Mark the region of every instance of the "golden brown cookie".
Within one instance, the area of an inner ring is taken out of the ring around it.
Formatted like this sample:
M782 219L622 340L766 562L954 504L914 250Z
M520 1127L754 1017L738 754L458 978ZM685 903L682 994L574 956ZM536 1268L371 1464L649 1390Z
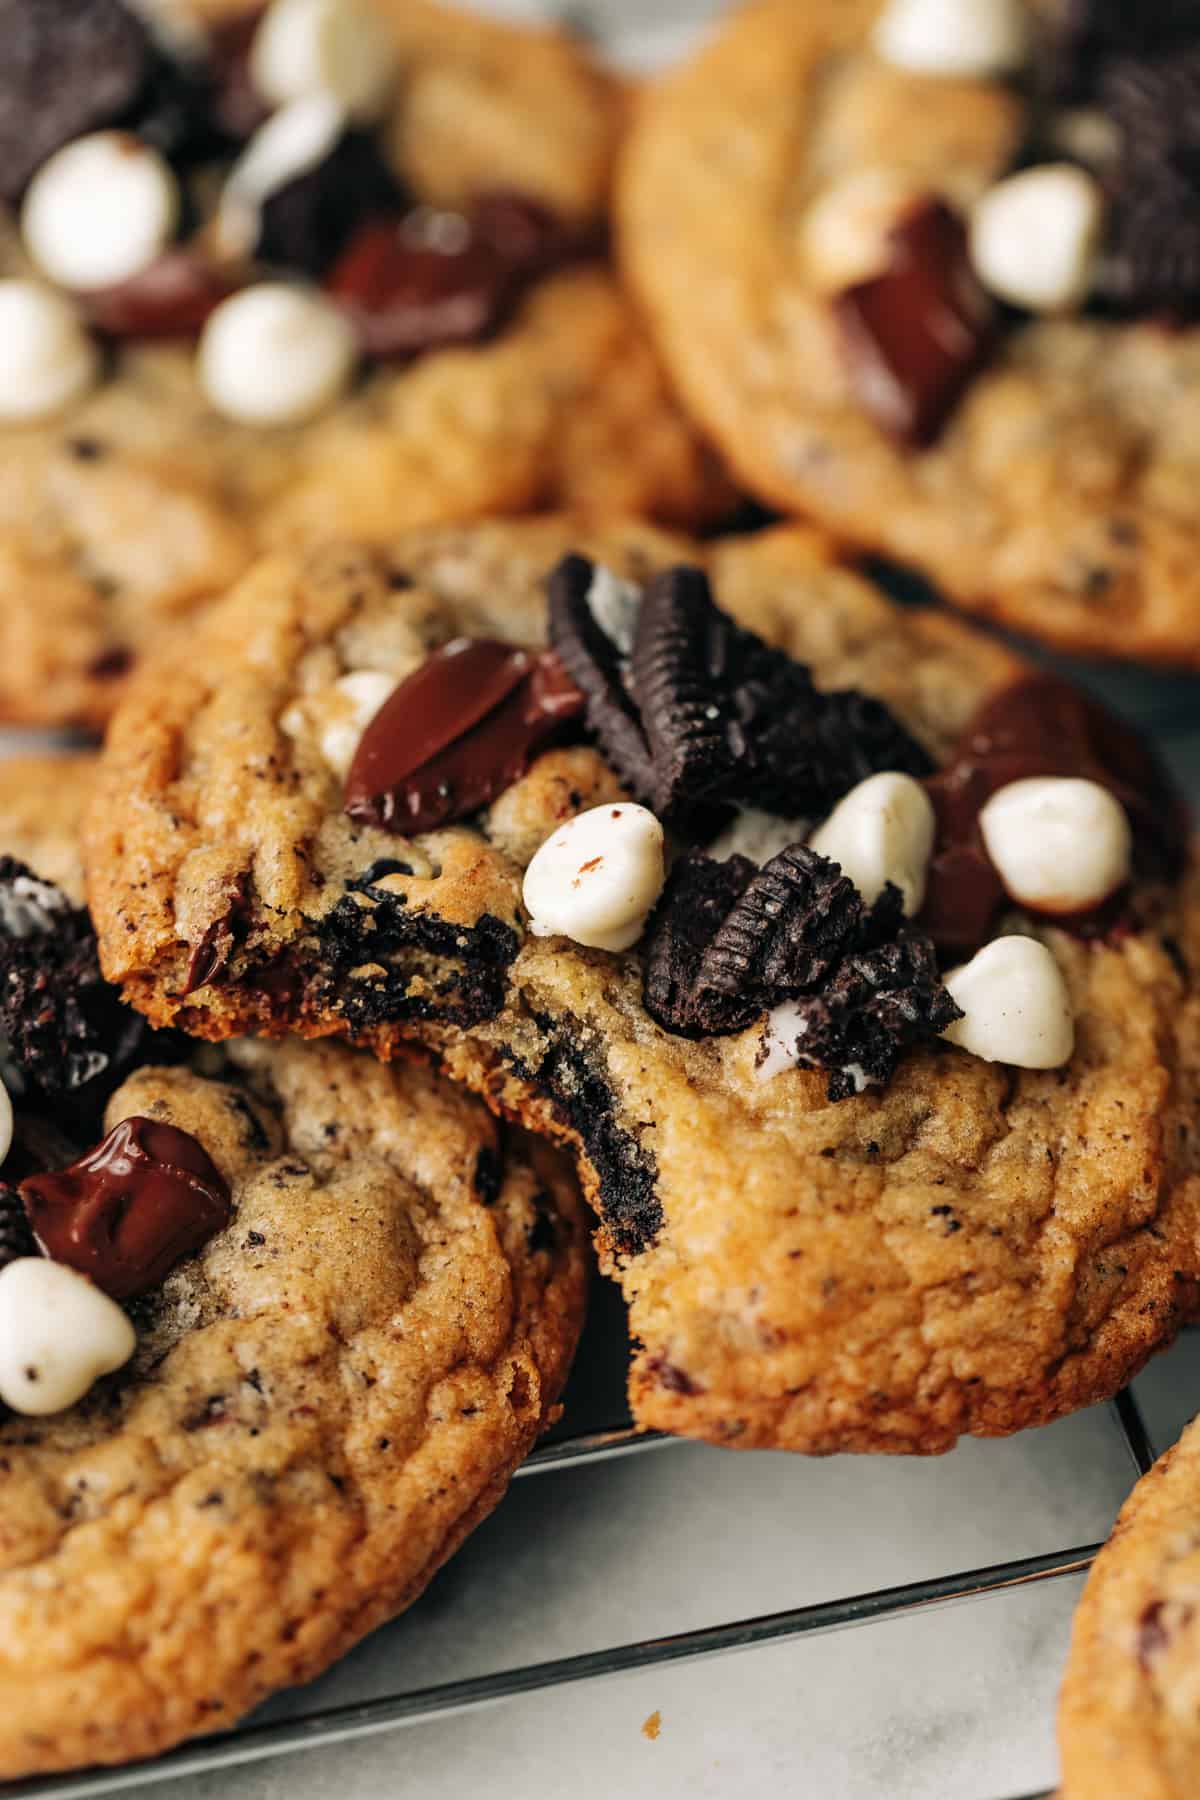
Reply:
M914 1035L890 1080L832 1104L826 1075L798 1066L764 1074L765 1026L752 990L747 1022L680 1035L647 1012L644 944L617 954L531 931L521 881L535 850L566 819L625 797L614 771L587 742L550 749L475 817L409 839L345 814L342 777L357 730L342 676L375 669L390 683L425 667L431 648L464 635L539 645L546 629L543 576L565 550L580 549L637 582L701 552L640 526L590 532L553 520L411 532L381 557L358 551L264 561L206 621L185 668L159 663L138 683L113 723L88 832L88 878L106 972L150 1018L217 1039L247 1031L350 1035L386 1057L416 1038L495 1106L575 1147L601 1223L600 1248L630 1301L636 1352L630 1388L638 1422L731 1444L812 1450L947 1450L961 1432L997 1434L1045 1421L1115 1390L1200 1302L1200 1175L1192 1123L1200 1074L1200 918L1194 874L1179 886L1140 882L1090 939L1014 913L1007 923L1047 946L1074 1015L1075 1050L1063 1067L1020 1069L955 1050L919 1027L936 989L918 982L889 1019ZM709 546L703 558L720 603L763 638L811 664L817 693L761 645L751 656L773 681L783 665L791 701L770 710L788 732L824 720L823 776L849 787L853 757L925 767L944 762L983 700L1019 691L1025 668L1005 650L939 614L896 609L808 532L786 529ZM696 819L672 834L671 853L708 840ZM820 877L833 909L857 905L825 867ZM749 940L770 937L771 902Z
M1196 1588L1200 1577L1200 1427L1195 1422L1134 1488L1089 1576L1076 1616L1059 1706L1058 1734L1062 1763L1061 1800L1189 1800L1200 1785L1200 1735L1197 1728L1197 1684L1200 1679L1200 1631Z
M0 855L14 857L63 890L75 906L82 905L84 888L79 839L83 815L90 796L96 765L95 755L82 752L23 756L0 759Z
M467 1533L499 1502L513 1470L552 1416L579 1331L585 1296L585 1245L575 1189L557 1152L517 1134L503 1140L481 1105L418 1064L385 1066L338 1046L237 1047L199 1071L147 1067L130 1078L109 1103L107 1127L134 1116L170 1124L196 1138L231 1188L232 1222L131 1307L139 1342L132 1361L65 1413L0 1421L0 1771L5 1777L152 1755L188 1736L222 1729L279 1687L309 1680L372 1629L408 1606Z
M625 510L689 524L713 517L731 503L729 485L675 404L631 306L598 261L531 279L521 300L475 340L376 365L336 407L306 424L269 429L231 422L211 407L196 377L193 344L124 337L100 386L47 423L0 428L0 718L21 723L103 724L134 658L235 580L257 548L339 532L371 537L425 522L566 505ZM521 29L418 1L386 8L400 58L392 109L375 136L406 196L432 209L465 207L478 195L503 190L549 210L576 247L593 243L603 226L614 145L626 105L619 86L562 33ZM5 274L26 271L19 247L9 241L0 258Z
M625 268L683 397L744 482L769 504L810 515L851 541L917 566L961 606L1066 649L1200 667L1200 588L1194 519L1191 394L1200 353L1200 333L1163 327L1161 316L1127 320L1076 314L1020 320L1003 333L931 446L898 442L874 421L855 383L837 316L843 289L832 263L906 197L934 196L962 213L1011 165L1028 126L1022 95L1003 81L911 73L887 64L869 48L880 0L756 0L734 12L693 60L642 97L618 177L618 236ZM1187 272L1187 254L1172 251L1172 214L1147 197L1142 262ZM1125 174L1134 197L1151 186L1146 170Z

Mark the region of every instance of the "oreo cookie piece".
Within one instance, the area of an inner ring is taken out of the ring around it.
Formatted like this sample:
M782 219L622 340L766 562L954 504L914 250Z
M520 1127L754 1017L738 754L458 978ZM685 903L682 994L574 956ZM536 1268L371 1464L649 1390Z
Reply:
M1060 102L1082 103L1094 98L1112 59L1130 56L1153 56L1188 49L1200 34L1200 0L1093 0L1057 0L1057 4L1046 10L1046 29L1042 35L1041 84L1049 97Z
M860 939L865 914L860 894L838 866L801 843L787 848L759 869L740 855L722 863L696 853L684 857L673 871L645 938L643 996L648 1013L665 1029L682 1036L728 1035L743 1029L778 1002L813 989Z
M673 1034L697 1039L719 1030L730 1032L740 1029L754 1017L753 1007L747 1016L744 998L735 996L724 1006L702 987L703 963L714 936L756 875L755 864L738 854L723 862L693 851L680 858L672 870L644 940L643 1001L651 1019Z
M735 712L732 682L739 658L739 628L714 603L706 574L696 567L676 567L657 577L646 591L639 614L632 653L632 682L653 766L652 808L666 821L685 815L701 801L725 798L737 785L738 761L745 756L746 741Z
M159 56L148 32L136 15L116 0L0 0L0 193L10 202L18 198L41 163L66 143L89 132L130 119L148 88Z
M86 909L73 907L59 888L41 880L13 857L0 857L0 1030L4 1038L4 1080L21 1096L50 1103L54 1111L88 1135L98 1123L106 1098L137 1063L146 1059L148 1043L153 1040L156 1061L172 1060L173 1035L154 1033L143 1018L125 1005L101 976L95 935Z
M933 1041L962 1014L940 980L934 948L929 938L917 933L846 956L823 991L800 999L796 1005L797 1036L802 1042L805 1061L830 1071L827 1094L831 1103L847 1099L871 1083L886 1083L909 1048Z
M578 554L568 554L554 569L547 583L550 639L567 671L585 696L587 722L605 755L636 796L649 805L653 800L655 777L652 757L631 687L629 663L640 605L634 600L623 612L613 605L606 610L610 584L622 587L607 569Z

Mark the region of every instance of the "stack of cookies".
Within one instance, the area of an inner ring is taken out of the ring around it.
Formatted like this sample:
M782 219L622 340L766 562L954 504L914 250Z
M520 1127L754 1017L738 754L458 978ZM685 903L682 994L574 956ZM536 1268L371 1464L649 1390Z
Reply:
M1200 347L1191 96L1200 20L1167 0L1128 13L1101 0L755 0L684 70L635 95L572 42L401 0L274 0L265 8L123 0L1 0L0 140L9 212L0 311L0 709L5 721L104 732L103 749L0 766L0 1776L133 1758L228 1724L278 1686L307 1678L421 1592L554 1416L583 1320L587 1232L630 1308L635 1423L739 1449L926 1453L1043 1423L1114 1393L1200 1309L1200 887L1186 807L1150 746L1076 686L935 605L898 606L861 555L902 557L953 600L1055 644L1200 668L1189 368ZM1176 1535L1144 1580L1098 1569L1064 1706L1069 1796L1195 1791L1198 1741L1152 1711L1198 1671L1188 1559ZM1127 1740L1095 1700L1097 1656L1130 1631ZM1126 1538L1175 1528L1195 1492L1185 1450Z

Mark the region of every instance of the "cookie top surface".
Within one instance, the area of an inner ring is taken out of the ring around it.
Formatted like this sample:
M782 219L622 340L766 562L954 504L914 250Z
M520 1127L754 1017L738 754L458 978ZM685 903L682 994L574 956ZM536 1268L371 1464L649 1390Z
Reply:
M828 0L798 8L783 0L756 0L731 15L697 57L641 98L618 178L618 238L625 267L685 398L745 482L767 502L813 516L850 539L920 568L956 602L1051 643L1089 652L1197 667L1200 617L1190 489L1190 391L1200 347L1194 327L1165 328L1153 305L1107 318L1069 304L1061 314L1004 313L987 355L966 317L946 329L980 355L945 423L926 447L896 440L871 413L917 372L922 297L894 292L888 304L878 262L904 209L933 199L975 230L983 201L1022 156L1068 168L1066 191L1099 206L1099 187L1074 150L1047 143L1027 153L1030 112L1026 93L1004 80L898 68L871 46L885 9L877 0ZM1115 245L1146 281L1160 268L1190 271L1176 225L1192 210L1159 197L1165 119L1184 111L1149 97L1139 118L1159 116L1164 128L1131 134L1152 166L1120 169L1108 230L1131 237ZM1039 219L1016 230L1016 260L1036 252ZM892 321L898 339L881 350L870 333ZM1043 105L1036 116L1051 132L1067 114ZM916 1L888 14L929 12ZM1071 8L1071 17L1092 17L1103 9ZM1006 257L1014 228L1004 220Z
M526 30L422 3L379 7L394 72L385 112L361 125L352 119L321 161L287 143L264 162L256 146L290 111L265 103L197 160L188 144L169 154L164 178L182 194L178 234L150 269L102 290L47 289L29 208L45 173L51 217L72 198L50 159L0 235L0 305L15 305L33 274L40 334L47 292L101 329L110 356L41 418L23 415L15 395L21 368L0 374L0 718L21 723L103 724L134 658L226 588L264 545L316 540L335 529L368 539L412 524L568 503L626 510L693 524L730 504L728 484L675 405L631 307L596 260L624 94L564 33ZM301 275L346 378L293 422L251 419L239 408L256 368L271 365L252 318L227 323L236 302L294 280ZM232 26L214 17L212 67L228 86ZM143 133L129 140L149 156L156 122L119 118ZM407 336L381 345L381 319ZM261 241L248 252L236 232L258 229ZM10 112L22 102L16 88L0 95ZM92 354L75 322L77 359ZM352 386L359 337L368 353ZM96 142L85 131L61 155ZM97 9L123 16L118 0Z
M205 1069L145 1067L109 1103L107 1126L135 1116L191 1133L229 1186L231 1223L130 1308L139 1339L132 1361L65 1413L0 1420L5 1479L0 1489L0 1768L5 1776L150 1755L191 1734L221 1729L280 1686L308 1680L372 1628L408 1605L469 1529L489 1511L553 1411L583 1319L586 1259L578 1200L559 1154L514 1132L506 1139L479 1103L415 1063L389 1068L337 1045L238 1046Z
M1013 917L1064 986L1076 1044L1052 1068L1016 1068L937 1043L928 1022L888 1082L831 1105L828 1075L767 1058L760 963L752 965L750 1018L662 1028L650 1015L644 981L654 936L618 952L534 932L521 890L530 861L554 830L589 808L629 805L615 772L587 743L550 749L470 821L408 838L346 814L342 779L357 733L344 675L386 670L382 691L463 635L538 645L547 627L543 577L564 551L578 549L639 584L667 565L705 562L721 607L810 666L818 693L850 689L884 703L909 752L943 765L983 700L1012 693L1025 669L1009 652L940 614L896 609L809 532L786 529L694 549L640 526L588 533L559 520L411 532L381 557L355 552L264 562L209 619L187 667L151 670L114 720L88 833L88 874L106 971L152 1019L218 1038L242 1030L354 1035L384 1056L416 1036L497 1105L576 1145L602 1221L601 1244L631 1299L638 1352L631 1387L639 1421L729 1442L808 1449L947 1449L961 1431L1006 1432L1108 1394L1196 1308L1199 1181L1191 1123L1198 1078L1195 885L1138 885L1120 927L1085 938L1033 917ZM762 941L794 990L829 973L795 974L799 947L763 918ZM693 913L703 939L755 869L733 858L739 881L710 924L706 897ZM826 704L800 695L789 718Z
M1133 1800L1185 1800L1200 1783L1200 1740L1196 1720L1196 1691L1200 1673L1200 1626L1197 1622L1196 1591L1200 1536L1200 1430L1194 1422L1133 1490L1091 1572L1076 1615L1058 1712L1063 1800L1098 1800L1118 1793Z

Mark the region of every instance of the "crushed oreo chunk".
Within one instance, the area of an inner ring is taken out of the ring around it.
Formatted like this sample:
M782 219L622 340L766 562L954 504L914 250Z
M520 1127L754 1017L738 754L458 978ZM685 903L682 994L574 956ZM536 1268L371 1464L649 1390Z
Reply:
M837 1101L889 1077L907 1048L934 1039L961 1014L940 981L933 945L927 937L907 933L900 892L890 883L870 908L838 866L801 843L784 850L761 870L738 855L722 863L697 853L685 854L672 872L644 942L643 999L648 1013L665 1031L688 1037L730 1035L786 1001L793 1007L796 1037L803 1037L803 1062L830 1071L829 1098Z
M49 1101L72 1121L89 1125L98 1119L107 1097L136 1063L145 1059L151 1039L159 1060L167 1059L175 1042L169 1034L155 1034L142 1018L125 1005L101 975L94 932L86 909L73 907L66 896L11 857L0 858L0 1031L4 1038L5 1076L18 1093Z
M127 121L147 88L156 59L155 48L142 21L116 0L0 0L0 43L4 48L0 72L0 191L9 202L17 200L41 163L70 141L104 127Z
M1200 303L1200 49L1168 58L1126 58L1112 63L1100 83L1100 101L1120 132L1121 156L1112 177L1108 237L1102 275L1103 297L1125 311L1164 313L1193 318Z
M847 1099L867 1085L888 1081L908 1049L936 1040L947 1027L963 1015L941 982L932 941L915 933L845 957L823 990L796 1002L797 1030L806 1063L829 1071L828 1096L831 1103Z
M1046 10L1041 36L1040 83L1048 97L1061 103L1085 104L1095 98L1106 71L1114 59L1157 56L1188 49L1200 35L1200 0L1058 0Z
M633 792L667 822L697 830L703 819L739 803L788 816L819 816L860 780L883 769L926 775L933 767L927 754L881 702L852 691L821 693L806 667L741 627L716 605L704 572L687 566L669 571L651 583L633 615L620 608L618 637L605 627L613 615L611 574L576 554L561 561L548 582L551 639L566 669L586 696L588 724L608 759Z

